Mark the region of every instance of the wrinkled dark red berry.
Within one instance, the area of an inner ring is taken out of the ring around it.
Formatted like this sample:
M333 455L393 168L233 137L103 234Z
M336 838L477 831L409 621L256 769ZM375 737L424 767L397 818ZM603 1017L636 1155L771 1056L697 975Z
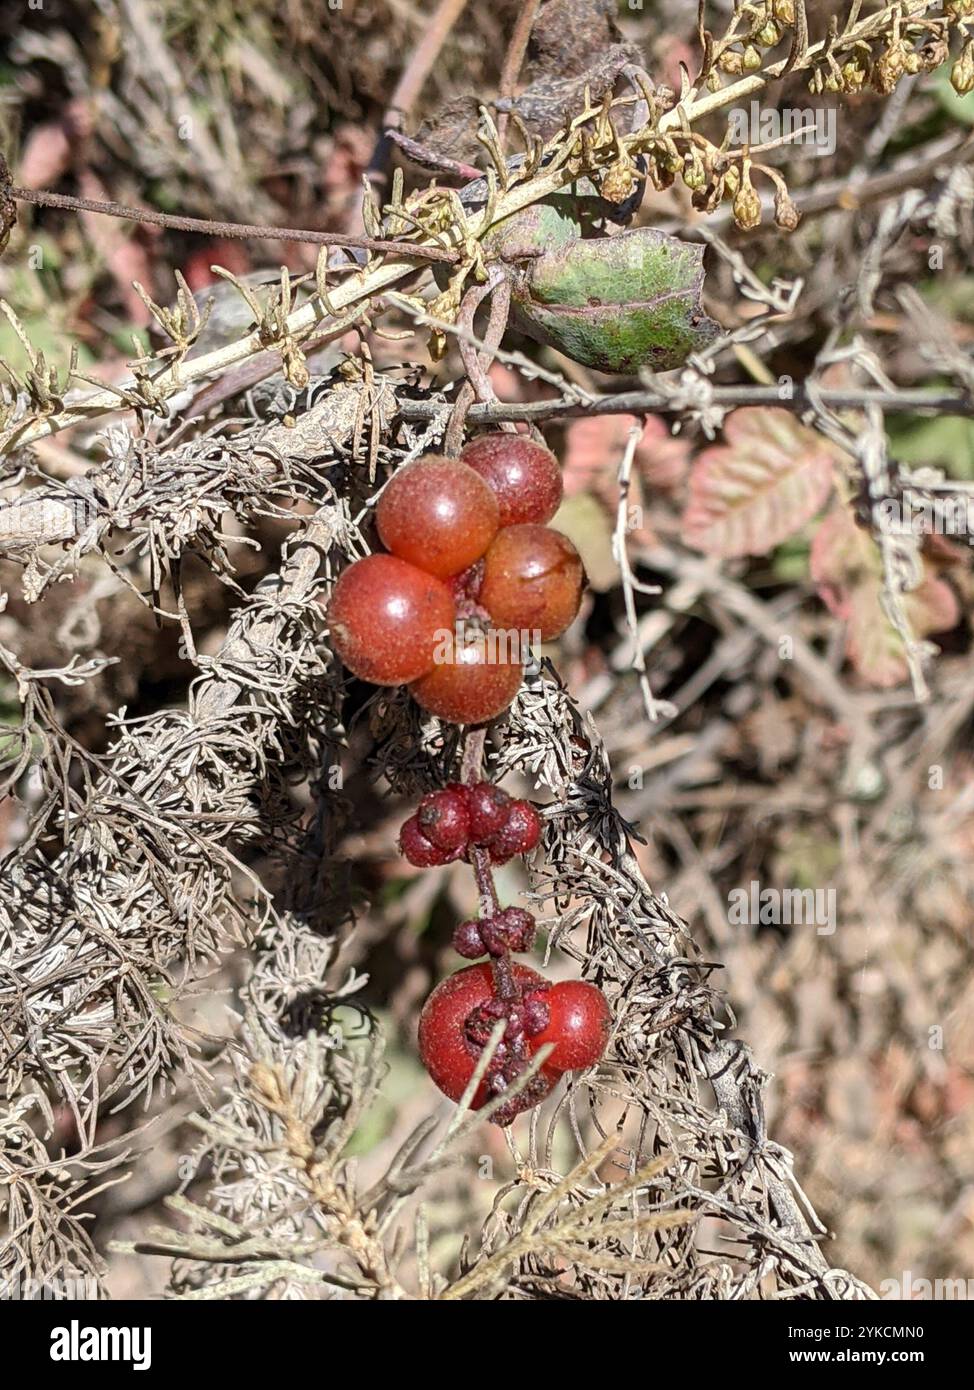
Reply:
M504 863L516 855L526 854L536 846L540 837L541 821L537 811L529 802L521 800L511 802L504 824L487 842L492 862Z
M460 923L455 929L452 937L454 950L465 958L473 960L481 957L488 952L481 931L481 923L471 920Z
M418 808L418 821L423 834L435 845L442 849L453 850L466 847L470 834L470 822L465 789L459 786L452 786L423 797Z
M522 909L508 908L480 922L480 934L483 944L491 955L498 956L508 951L518 953L530 950L535 938L536 924L532 914Z
M414 815L406 820L400 830L399 847L402 854L412 865L419 868L436 867L452 862L461 856L462 849L446 850L435 844L425 835L419 823L418 816Z
M495 784L485 781L471 784L468 789L468 807L471 839L476 843L481 843L500 830L506 821L511 802L509 795Z
M548 1027L550 1019L550 1010L546 1001L547 990L526 995L523 1001L523 1016L525 1032L532 1038Z

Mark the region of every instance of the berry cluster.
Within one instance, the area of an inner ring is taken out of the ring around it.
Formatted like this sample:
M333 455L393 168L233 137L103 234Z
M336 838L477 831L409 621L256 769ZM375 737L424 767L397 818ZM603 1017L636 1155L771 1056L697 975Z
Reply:
M466 784L454 783L423 798L416 813L405 822L400 831L400 849L409 862L418 867L440 866L469 855L474 848L485 849L492 864L504 864L514 856L529 853L539 840L541 825L537 811L529 802L510 798L502 789L489 782Z
M598 1062L606 1047L611 1021L607 1000L596 986L584 981L572 980L551 984L541 974L504 956L467 967L443 979L427 1000L419 1021L419 1045L422 1061L435 1084L453 1101L460 1100L498 1021L505 1020L504 1032L473 1099L471 1108L478 1109L510 1088L542 1046L552 1044L552 1050L534 1076L491 1116L495 1124L509 1125L517 1115L542 1102L566 1072L588 1068Z
M461 1097L498 1022L504 1020L503 1036L494 1051L472 1103L475 1110L512 1088L540 1047L551 1043L552 1050L536 1073L491 1118L503 1126L545 1098L565 1072L594 1066L604 1051L611 1019L607 1002L598 987L580 980L552 984L536 972L511 960L512 953L530 951L536 935L536 919L525 909L499 907L490 867L535 848L540 835L540 817L530 802L513 799L491 782L466 783L453 783L424 797L400 830L400 848L410 863L420 867L447 864L466 856L472 863L482 898L480 917L460 923L454 932L453 945L458 954L472 960L488 955L489 960L460 970L439 984L426 1002L419 1023L419 1053L433 1081L454 1101Z
M457 724L478 724L494 718L509 706L521 683L527 648L532 641L548 641L562 633L579 611L584 575L580 557L569 539L546 525L562 500L562 479L554 454L522 434L499 433L479 437L466 446L458 460L429 454L397 472L382 492L375 512L378 534L388 553L376 553L353 563L340 575L329 604L328 617L333 644L350 672L377 685L406 685L425 710Z

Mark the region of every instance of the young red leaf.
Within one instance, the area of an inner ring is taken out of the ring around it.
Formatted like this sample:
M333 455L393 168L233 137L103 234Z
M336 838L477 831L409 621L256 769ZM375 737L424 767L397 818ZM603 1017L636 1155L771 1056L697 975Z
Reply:
M798 422L789 412L779 408L745 407L730 414L724 425L725 444L709 448L696 457L691 472L689 502L683 517L683 541L702 552L723 557L766 554L805 525L823 505L831 487L835 452L830 443Z

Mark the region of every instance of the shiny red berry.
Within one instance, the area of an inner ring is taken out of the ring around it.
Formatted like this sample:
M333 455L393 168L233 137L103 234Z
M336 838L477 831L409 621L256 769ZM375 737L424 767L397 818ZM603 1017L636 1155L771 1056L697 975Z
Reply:
M424 868L441 866L460 858L463 846L450 850L442 848L429 839L422 830L417 815L413 815L406 820L400 830L399 847L402 854L415 867Z
M347 668L359 678L380 685L406 684L433 670L436 652L455 624L455 605L449 589L438 579L391 555L375 554L354 562L342 572L335 586L326 612L332 643Z
M430 713L455 724L479 724L496 718L510 706L522 682L524 668L520 659L511 657L504 635L486 631L449 639L442 653L438 655L430 672L411 684L410 691L417 703Z
M457 786L440 790L423 797L418 808L418 819L421 830L432 843L445 850L453 850L466 847L470 834L470 823L465 788Z
M541 828L541 819L535 808L528 801L516 800L511 803L504 824L487 842L492 863L505 863L514 856L528 853L538 844Z
M554 984L545 992L543 1002L549 1013L547 1025L530 1039L532 1052L547 1043L553 1043L553 1050L541 1068L555 1080L561 1073L591 1067L602 1058L608 1041L612 1020L608 1002L600 989L589 982L570 980Z
M497 498L501 527L519 523L545 523L554 515L562 499L563 487L561 469L553 453L524 434L499 432L478 436L461 451L460 459L480 474Z
M381 540L391 553L442 579L453 576L468 568L486 552L499 526L499 509L494 493L476 471L458 460L428 455L400 469L384 488L376 508L376 523Z
M485 781L469 785L467 796L471 837L475 843L481 843L500 830L506 820L511 803L511 798L504 790L495 784Z
M460 1099L479 1059L480 1049L468 1036L466 1023L469 1016L494 1000L493 972L489 963L482 963L462 969L443 980L433 991L424 1005L419 1022L419 1052L427 1072L442 1092L454 1101ZM526 989L543 989L547 982L539 974L520 964L514 964L513 969L516 982ZM474 1096L473 1109L480 1109L491 1096L487 1082L482 1082ZM545 1091L555 1082L550 1075L545 1082Z
M567 537L549 527L526 523L501 529L484 557L484 570L477 601L489 614L495 627L536 634L539 641L548 641L560 635L574 619L580 607L584 573L579 553Z

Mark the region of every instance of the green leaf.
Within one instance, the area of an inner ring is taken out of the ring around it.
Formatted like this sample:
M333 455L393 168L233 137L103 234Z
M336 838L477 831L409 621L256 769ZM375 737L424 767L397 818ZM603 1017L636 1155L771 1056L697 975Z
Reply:
M900 462L914 466L925 465L943 468L948 477L967 481L974 480L974 420L952 415L940 415L931 419L902 418L889 420L888 429L893 454Z
M515 323L525 334L582 364L604 372L633 373L642 366L660 371L682 366L691 353L703 349L717 336L720 327L704 313L700 301L704 275L701 246L683 243L652 228L638 228L601 238L573 240L545 252L515 274L513 301Z

